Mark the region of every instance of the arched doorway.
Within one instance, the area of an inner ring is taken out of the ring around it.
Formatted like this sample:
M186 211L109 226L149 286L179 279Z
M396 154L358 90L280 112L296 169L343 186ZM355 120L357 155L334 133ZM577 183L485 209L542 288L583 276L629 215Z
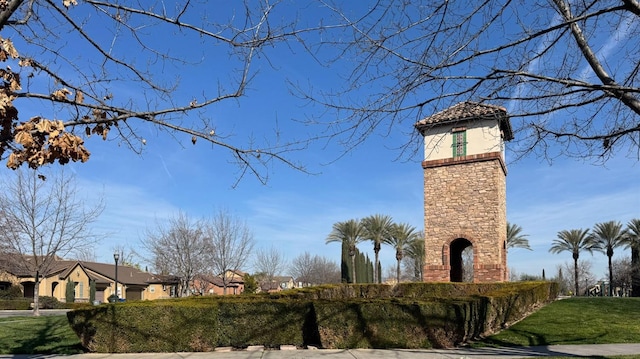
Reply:
M464 270L463 251L473 245L470 241L464 238L458 238L451 242L450 247L450 257L449 255L450 263L450 282L464 282Z
M50 294L52 297L56 297L56 292L55 292L57 287L59 283L59 282L56 281L51 284L51 290Z

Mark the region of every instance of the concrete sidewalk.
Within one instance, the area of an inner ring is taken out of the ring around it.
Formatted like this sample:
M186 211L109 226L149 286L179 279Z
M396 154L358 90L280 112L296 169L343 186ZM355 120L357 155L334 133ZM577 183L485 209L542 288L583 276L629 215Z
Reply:
M238 351L223 351L192 353L148 353L114 354L94 353L65 356L45 355L0 355L0 358L30 359L43 358L94 359L132 359L136 358L161 359L246 359L295 359L307 358L314 359L381 359L385 358L404 359L436 359L453 358L457 359L520 358L559 356L585 357L592 356L611 356L635 354L640 354L640 344L602 344L600 345L563 345L528 347L498 348L484 348L428 349L406 350L355 349L343 350L335 349L271 350L263 350L259 349Z

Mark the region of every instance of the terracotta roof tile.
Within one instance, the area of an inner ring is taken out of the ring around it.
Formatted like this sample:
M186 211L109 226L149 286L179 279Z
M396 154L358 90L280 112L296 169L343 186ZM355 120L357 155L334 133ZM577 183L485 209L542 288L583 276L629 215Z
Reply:
M504 132L505 140L509 140L513 139L513 135L506 109L502 106L466 101L457 104L419 121L414 125L418 131L424 134L424 131L436 125L464 121L470 121L480 119L494 118L498 121L502 131Z

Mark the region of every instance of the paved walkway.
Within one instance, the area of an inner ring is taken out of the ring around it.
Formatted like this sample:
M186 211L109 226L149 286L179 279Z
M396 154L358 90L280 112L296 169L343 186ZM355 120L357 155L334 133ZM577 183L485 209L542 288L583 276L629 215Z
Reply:
M315 359L381 359L385 358L402 359L480 359L497 358L501 359L516 358L526 358L556 356L582 357L595 356L611 356L635 354L640 354L640 344L603 344L601 345L563 345L528 347L502 348L481 348L477 349L465 348L450 349L398 350L359 349L343 350L326 349L318 350L309 349L301 350L268 350L220 351L201 353L147 353L125 354L106 354L96 353L65 356L41 355L0 355L1 359L10 358L20 359L53 358L58 357L68 359L132 359L136 358L155 359L278 359L300 359L304 358Z

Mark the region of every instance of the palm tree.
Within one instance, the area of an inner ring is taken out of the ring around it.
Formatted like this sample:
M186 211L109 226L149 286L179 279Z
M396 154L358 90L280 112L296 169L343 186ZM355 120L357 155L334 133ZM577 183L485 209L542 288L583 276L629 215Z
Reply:
M409 243L406 249L406 257L410 258L413 262L412 268L414 272L414 279L417 281L423 281L423 276L425 257L425 245L424 236L423 232L418 232L414 240Z
M636 297L640 297L640 219L633 219L628 222L627 227L626 246L631 249L632 277L632 292L631 296Z
M358 242L362 241L363 228L360 221L357 219L352 219L342 222L338 222L333 225L332 231L326 239L326 243L337 242L341 242L347 246L349 254L351 258L352 282L356 284L356 272L355 263L356 247Z
M571 252L574 260L574 277L575 291L574 295L578 295L579 291L578 270L578 261L580 252L585 250L591 253L593 249L593 245L591 241L591 237L589 235L589 229L573 229L571 230L563 230L557 233L558 238L553 241L549 252L554 253L560 253L564 251Z
M373 241L375 258L374 267L374 283L380 283L378 270L379 266L379 253L381 249L381 245L386 237L388 237L393 223L391 216L377 214L364 218L362 221L364 232L363 236L365 240Z
M521 233L523 229L518 225L507 222L507 234L506 247L507 249L512 248L522 248L526 249L531 250L528 239L527 240L528 235Z
M404 256L404 252L408 247L410 243L416 239L419 234L414 227L405 223L400 224L393 224L390 234L385 240L385 243L391 245L396 251L397 268L396 273L396 278L398 284L400 281L400 263Z
M609 296L612 296L613 292L612 283L613 285L612 261L612 257L614 253L614 249L625 244L626 234L626 229L623 229L623 225L618 221L608 221L610 222L597 223L594 228L591 235L594 245L593 249L601 252L607 255L608 259L609 279Z

